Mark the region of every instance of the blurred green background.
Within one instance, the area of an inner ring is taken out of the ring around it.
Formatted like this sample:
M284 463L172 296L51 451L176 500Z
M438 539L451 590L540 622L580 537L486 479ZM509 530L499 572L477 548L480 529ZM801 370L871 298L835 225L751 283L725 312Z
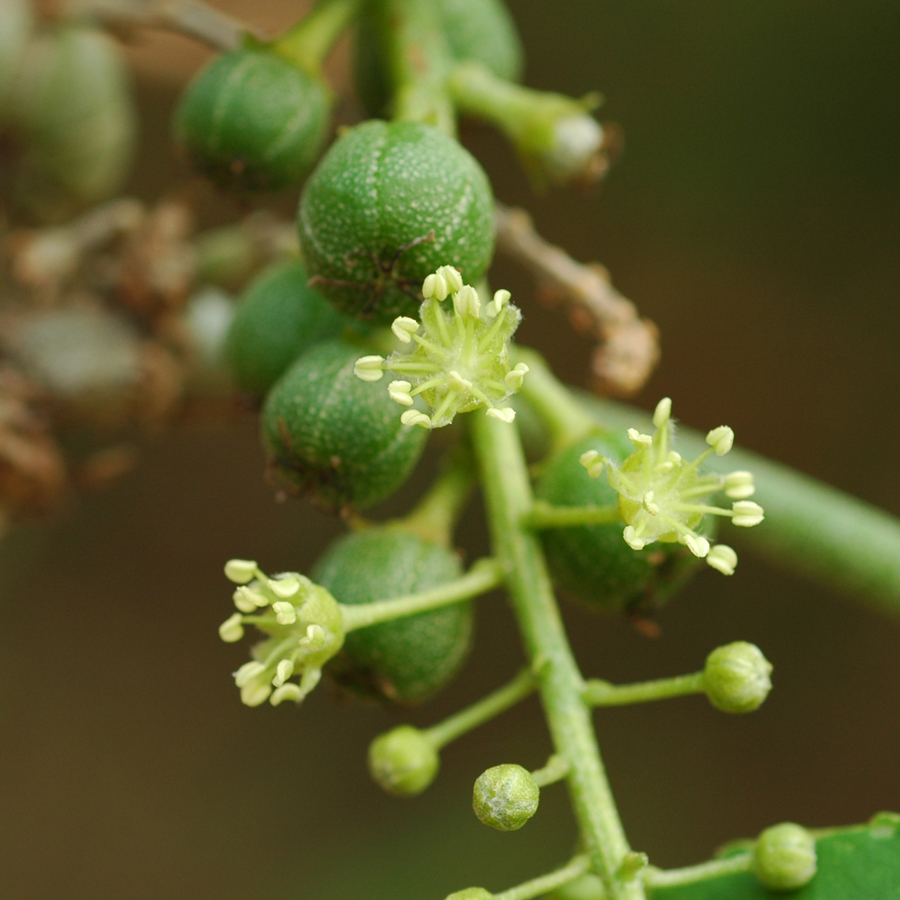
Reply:
M301 501L278 505L262 478L262 458L250 420L240 429L167 433L148 445L140 468L108 493L91 497L51 523L20 529L0 546L3 627L0 633L0 818L0 896L14 900L154 900L189 897L223 900L427 900L474 883L498 890L553 867L570 853L576 834L562 787L546 789L536 819L515 835L488 832L470 812L471 785L483 768L503 762L540 765L550 749L537 703L531 701L445 751L441 777L424 797L406 802L383 796L364 773L365 750L372 736L400 721L429 725L507 679L521 662L519 642L502 598L483 599L472 661L451 689L423 708L400 712L337 702L322 688L300 709L243 709L229 675L245 658L246 645L222 645L215 628L232 611L221 565L232 555L255 557L269 570L309 567L340 527ZM505 202L528 204L542 233L581 259L603 261L619 286L663 331L663 362L640 402L674 396L676 416L699 428L731 423L741 442L900 514L897 352L900 214L900 6L894 2L635 0L517 0L512 5L528 51L528 83L577 94L599 87L608 99L600 117L623 125L626 151L600 193L531 195L503 141L480 127L465 133ZM816 827L864 820L881 808L900 808L900 624L745 556L734 579L707 572L659 618L663 637L649 641L624 622L565 611L585 674L624 681L696 670L712 647L738 638L757 642L775 665L775 690L759 713L741 719L716 713L700 697L597 714L599 739L632 845L666 867L699 861L719 844L788 818ZM527 277L500 261L491 276L526 308L522 339L545 350L569 382L584 382L590 348L559 316L535 305ZM178 93L173 81L145 67L138 88L145 107L141 159L132 189L153 198L179 170L168 148L167 118ZM476 504L460 530L469 558L485 550L484 531ZM383 511L404 510L419 490L412 484ZM290 20L287 3L271 14Z

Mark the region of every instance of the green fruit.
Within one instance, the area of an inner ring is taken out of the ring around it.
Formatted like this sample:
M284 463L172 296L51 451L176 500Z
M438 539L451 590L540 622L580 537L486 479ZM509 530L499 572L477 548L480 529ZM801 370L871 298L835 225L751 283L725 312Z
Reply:
M307 286L308 274L299 260L274 263L254 279L244 292L228 333L226 350L231 369L240 388L251 393L263 394L272 386L293 361L311 346L323 340L339 336L349 321L332 307L317 291Z
M137 117L126 69L116 44L99 30L81 26L65 26L31 41L20 61L7 98L5 117L20 149L15 177L16 200L28 213L46 221L65 219L84 206L108 198L121 188L131 162Z
M439 754L433 743L424 732L409 725L402 725L376 738L370 746L368 758L369 770L373 778L384 790L396 796L414 796L420 794L432 783L438 772L440 764Z
M511 81L519 81L523 67L523 50L514 22L503 0L436 0L435 4L451 54L455 60L474 60L482 63L498 77ZM382 27L377 8L369 3L357 20L354 60L354 78L358 95L368 116L381 117L388 115L391 96L390 82L385 56Z
M330 96L325 84L266 47L245 47L218 56L199 72L182 96L175 118L175 134L194 168L221 186L252 191L277 190L297 184L316 158L327 135L330 115Z
M681 544L656 542L640 551L633 550L623 541L623 523L545 529L541 535L552 575L562 587L594 609L640 614L652 612L658 608L683 585L702 562ZM585 438L567 447L555 456L540 475L535 492L537 498L556 506L616 505L619 497L604 477L591 479L578 461L582 453L593 448L613 461L621 461L634 449L624 434L610 432Z
M464 602L353 631L347 634L342 655L336 659L332 670L338 682L353 692L365 696L379 696L393 701L408 702L423 700L445 685L460 667L469 649L472 629L472 608L469 602ZM334 544L316 567L313 578L328 589L342 604L357 605L420 592L461 577L459 560L451 550L403 531L379 529L348 535Z
M304 257L311 273L317 277L317 288L343 312L387 324L399 315L415 315L421 303L421 282L443 264L459 268L466 282L474 285L489 265L494 247L493 197L487 176L474 158L456 140L423 123L369 121L343 134L327 153L305 186L298 213L298 229Z
M473 809L481 822L497 830L506 832L520 829L533 817L539 806L540 790L531 773L520 765L505 764L487 769L476 781L473 790Z
M384 389L362 381L354 375L354 364L361 354L359 347L332 340L312 347L291 366L269 392L262 414L262 430L271 468L288 484L311 495L318 505L331 510L364 509L390 496L409 476L423 450L428 434L426 430L402 425L397 406Z

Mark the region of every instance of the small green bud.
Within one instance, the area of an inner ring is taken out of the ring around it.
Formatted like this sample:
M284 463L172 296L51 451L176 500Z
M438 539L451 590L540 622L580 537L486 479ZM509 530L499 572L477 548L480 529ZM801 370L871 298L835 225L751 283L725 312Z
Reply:
M798 889L809 883L816 873L817 867L815 840L808 830L794 823L783 823L764 830L759 836L753 851L751 868L764 886L775 891L789 891Z
M707 695L713 706L722 711L732 713L747 713L755 710L763 703L772 687L770 676L773 667L756 646L747 642L739 641L718 648L711 652L707 659L704 672L704 682Z
M480 887L470 887L447 896L446 900L493 900L494 895L485 889Z
M438 772L440 761L438 751L423 732L405 724L377 737L370 746L368 760L369 770L374 780L386 791L397 796L414 796L420 794L432 783Z
M316 157L327 135L330 110L329 91L324 83L265 46L247 46L218 56L199 72L182 96L175 118L175 134L195 169L222 186L252 191L277 190L297 184Z
M517 764L505 764L488 769L476 780L473 793L473 809L482 823L500 831L512 831L520 829L536 812L539 804L540 790L529 771Z

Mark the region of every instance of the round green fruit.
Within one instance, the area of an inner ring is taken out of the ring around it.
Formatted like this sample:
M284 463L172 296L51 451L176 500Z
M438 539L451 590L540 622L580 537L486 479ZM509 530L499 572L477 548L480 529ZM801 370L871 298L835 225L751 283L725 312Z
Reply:
M592 608L615 612L642 614L651 613L664 604L689 578L702 563L681 544L656 542L640 551L633 550L623 541L623 523L609 523L545 529L541 534L552 576L563 588ZM584 438L566 447L553 458L540 475L535 490L536 498L556 506L616 505L619 497L603 475L596 479L590 479L578 460L584 452L593 449L618 463L634 450L624 433L609 432Z
M330 98L326 84L265 47L245 47L218 56L198 73L181 98L175 120L176 141L184 148L192 167L223 187L254 191L278 190L297 184L316 158L328 133L330 117Z
M331 670L338 682L353 693L400 702L422 701L444 686L459 669L470 648L473 614L470 602L461 602L430 611L353 631L347 634L342 653L336 660ZM351 534L337 541L318 564L313 575L314 580L328 589L341 603L353 605L369 603L423 591L454 580L462 574L456 554L445 547L400 530L378 529Z
M334 309L317 291L307 286L309 276L300 261L288 261L274 264L258 275L245 290L229 330L226 347L229 364L240 389L256 394L264 394L293 362L307 349L320 341L340 336L350 321Z
M494 206L489 180L476 160L456 140L422 123L369 121L343 134L330 149L306 184L298 212L298 230L305 260L319 290L345 313L386 324L399 315L416 315L421 301L422 280L443 264L459 268L466 282L474 285L490 263L494 246Z
M309 493L318 506L331 510L364 509L388 497L406 481L421 454L428 436L427 430L402 425L397 406L384 389L362 381L354 375L354 364L361 354L360 348L338 341L328 341L310 348L284 374L268 394L262 413L262 435L269 454L269 466L286 484L301 492Z

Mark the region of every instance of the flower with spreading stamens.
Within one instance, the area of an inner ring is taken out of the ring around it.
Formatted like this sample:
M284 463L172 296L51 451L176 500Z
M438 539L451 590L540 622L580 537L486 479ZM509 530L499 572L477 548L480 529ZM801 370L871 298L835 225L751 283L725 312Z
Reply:
M242 665L234 675L243 702L252 707L269 700L274 706L288 699L299 703L319 683L323 665L340 650L344 640L344 630L340 606L328 591L298 573L285 573L268 578L252 560L231 560L225 567L226 576L239 586L233 595L237 611L220 626L219 635L225 642L236 642L244 636L244 625L252 625L268 637L251 649L253 660ZM288 681L294 675L299 676L299 683Z
M755 491L752 473L738 470L727 475L701 474L699 465L712 454L725 455L733 447L734 433L728 426L719 426L708 433L706 439L709 448L690 463L672 449L671 400L665 397L657 406L653 418L655 433L651 436L630 428L627 435L636 448L619 467L593 450L583 454L580 461L594 479L606 469L608 482L619 494L619 509L626 524L623 533L624 540L636 551L655 541L678 542L688 547L695 556L705 559L711 567L726 575L732 575L738 560L734 549L722 544L712 545L697 529L706 514L730 517L735 526L752 527L763 521L764 511L760 505L748 499ZM708 497L720 491L735 501L731 510L708 504Z
M379 381L386 370L400 375L388 388L389 396L400 405L411 407L416 396L421 396L434 412L430 415L409 408L400 417L404 425L435 428L450 424L456 414L486 407L487 415L509 424L515 417L514 409L499 405L521 387L528 368L523 362L510 367L509 342L521 319L520 311L509 303L510 292L498 289L490 302L483 304L476 288L463 284L461 274L452 266L443 266L424 280L420 322L405 316L394 319L392 330L401 342L416 345L411 352L398 351L386 359L376 356L363 357L356 363L355 374L364 381ZM451 304L442 305L450 297Z

